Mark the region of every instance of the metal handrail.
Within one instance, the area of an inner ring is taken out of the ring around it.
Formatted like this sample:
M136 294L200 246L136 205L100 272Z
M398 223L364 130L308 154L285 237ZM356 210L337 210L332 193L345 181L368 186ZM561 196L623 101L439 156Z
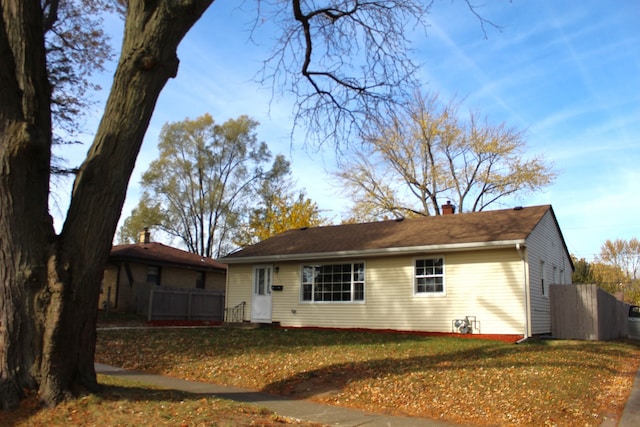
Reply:
M246 302L242 300L242 302L238 304L232 308L225 309L225 321L229 323L240 323L244 321L244 314Z

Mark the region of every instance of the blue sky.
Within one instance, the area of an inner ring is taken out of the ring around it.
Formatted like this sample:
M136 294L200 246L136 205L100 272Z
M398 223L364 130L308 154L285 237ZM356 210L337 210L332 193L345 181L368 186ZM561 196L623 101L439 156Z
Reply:
M540 0L491 1L477 10L501 29L486 27L486 38L476 18L466 10L462 0L436 2L431 12L426 37L422 32L410 35L415 41L415 60L422 65L421 75L425 90L438 92L444 100L455 96L464 100L462 108L478 110L494 122L502 122L525 131L529 154L541 154L554 163L559 174L554 184L542 192L506 202L505 206L552 204L570 252L591 260L606 239L640 237L638 185L640 178L640 2L633 0L602 1L598 0L568 1ZM271 101L270 88L258 86L252 79L271 46L267 31L263 40L248 40L252 16L237 8L236 0L217 0L184 40L178 52L181 62L178 77L168 83L159 100L131 181L123 216L127 216L138 201L140 175L157 156L158 135L163 124L209 113L220 123L245 113L259 121L258 137L267 142L272 152L285 154L291 160L295 181L331 220L338 222L349 205L326 172L334 167L334 149L310 150L303 148L303 140L291 137L293 101L284 97ZM109 23L117 44L122 25L114 19ZM85 147L66 154L73 162L87 151ZM108 90L112 67L103 77L103 87ZM88 129L99 120L97 112L88 122ZM254 2L243 2L245 10Z

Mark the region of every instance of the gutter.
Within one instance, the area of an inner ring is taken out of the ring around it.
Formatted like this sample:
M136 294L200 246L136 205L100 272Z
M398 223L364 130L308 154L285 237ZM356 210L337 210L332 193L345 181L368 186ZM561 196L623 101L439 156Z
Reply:
M523 294L524 316L524 331L523 338L516 343L519 344L525 341L530 338L529 333L529 302L527 272L526 258L524 252L525 246L520 243L516 243L515 248L522 261L523 269Z
M282 261L293 261L327 259L336 259L362 257L374 257L433 252L451 252L473 250L485 250L507 248L512 248L515 244L517 248L524 244L525 240L512 240L472 243L462 243L403 247L381 248L374 249L337 251L328 252L283 254L279 255L268 255L227 257L216 260L219 262L229 264L258 263Z

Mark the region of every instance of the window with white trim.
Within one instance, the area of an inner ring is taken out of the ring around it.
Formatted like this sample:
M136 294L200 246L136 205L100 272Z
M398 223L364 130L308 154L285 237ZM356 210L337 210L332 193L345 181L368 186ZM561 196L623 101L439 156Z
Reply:
M415 294L419 295L434 294L444 294L444 261L442 257L434 258L415 259Z
M364 278L365 276L364 263L349 263L345 264L305 265L302 268L301 302L357 302L364 301L365 282Z

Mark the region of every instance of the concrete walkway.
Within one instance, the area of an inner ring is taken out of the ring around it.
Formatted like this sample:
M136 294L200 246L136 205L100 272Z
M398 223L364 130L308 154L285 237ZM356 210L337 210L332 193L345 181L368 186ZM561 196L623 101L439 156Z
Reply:
M220 398L257 405L285 417L314 422L329 426L354 427L360 426L375 427L450 427L455 425L428 419L381 415L342 407L319 404L306 400L296 400L238 388L185 380L175 378L129 371L123 369L96 363L95 368L97 373L112 376L121 376L139 382L165 388L199 394L210 394Z
M640 371L637 372L630 395L621 418L618 424L618 427L635 427L640 426Z
M257 405L284 417L315 422L328 426L353 427L363 426L368 427L451 427L456 425L429 419L393 416L371 413L353 409L315 403L307 400L296 400L238 388L185 380L175 378L124 370L124 369L97 363L95 365L96 373L113 376L121 376L142 383L197 394L210 394L225 399ZM600 427L635 427L640 426L640 370L636 375L629 399L619 422L609 419L604 421Z

